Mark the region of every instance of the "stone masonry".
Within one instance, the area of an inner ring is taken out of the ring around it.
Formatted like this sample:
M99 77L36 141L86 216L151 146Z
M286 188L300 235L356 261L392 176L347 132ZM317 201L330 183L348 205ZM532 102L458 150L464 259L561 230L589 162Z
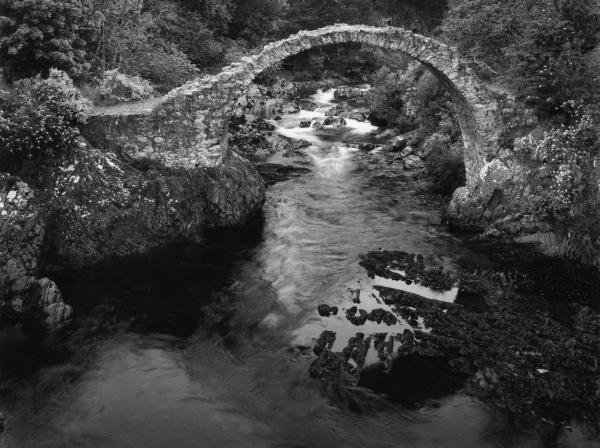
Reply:
M226 137L230 115L243 104L245 93L256 75L279 61L303 51L320 46L358 42L404 53L423 64L448 88L454 99L463 135L468 186L472 187L481 180L480 173L485 165L496 157L499 147L498 142L506 127L501 113L512 106L508 96L491 92L476 74L479 69L476 63L462 59L456 49L433 39L399 28L356 25L335 25L311 31L303 31L284 40L269 44L259 53L227 67L217 75L200 78L175 89L163 97L132 106L99 108L83 133L97 147L109 149L137 158L157 159L172 167L207 167L220 165L227 150Z

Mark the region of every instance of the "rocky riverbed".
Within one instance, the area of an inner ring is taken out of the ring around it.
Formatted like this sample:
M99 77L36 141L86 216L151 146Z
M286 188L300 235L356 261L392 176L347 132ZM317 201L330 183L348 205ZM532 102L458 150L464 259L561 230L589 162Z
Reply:
M19 326L5 327L0 334L0 409L6 422L1 442L10 447L109 446L148 447L177 446L266 446L357 447L435 446L472 448L556 445L574 447L597 444L599 306L594 293L599 287L595 272L515 246L471 240L471 235L452 234L443 223L445 199L432 194L422 168L407 162L412 155L425 162L427 155L406 135L384 132L367 121L364 106L328 86L312 86L319 90L302 99L288 98L268 114L250 102L233 127L229 148L251 159L252 164L234 155L222 171L174 172L149 162L129 162L92 150L71 171L58 168L59 191L68 206L83 207L96 202L104 204L89 220L101 243L93 244L93 234L79 231L78 218L40 215L39 248L56 248L41 258L72 269L53 270L51 277L62 287L61 301L74 307L70 319L50 334ZM6 189L23 189L5 202L25 209L38 192L15 178ZM229 204L221 194L250 179L257 189ZM98 195L85 200L92 182L84 176L100 167L107 170ZM262 204L262 215L243 228L216 231L212 228L245 220ZM120 244L130 232L140 232L140 245ZM66 243L66 236L81 234L86 247ZM259 103L270 94L267 88L255 97ZM12 233L24 227L15 220ZM132 256L104 257L110 252Z
M403 402L407 399L396 389L407 381L405 368L413 364L422 364L421 375L436 375L431 370L441 369L455 380L455 388L464 388L472 395L500 406L517 415L534 415L557 424L570 422L574 417L596 422L600 395L597 351L600 343L600 302L597 296L600 281L593 271L532 253L526 249L487 243L476 250L488 250L491 255L484 266L470 259L460 259L458 272L447 273L441 266L426 266L423 256L396 251L378 251L365 254L360 262L370 277L380 281L373 288L383 307L368 312L361 308L360 296L371 292L358 289L340 312L358 329L340 353L331 350L336 333L324 330L313 350L318 357L311 366L311 374L325 382L343 387L361 384L391 395ZM366 321L375 319L393 327L401 320L407 327L402 330L366 335L359 329ZM451 299L427 296L428 291L449 291L457 285L457 295ZM376 351L376 362L366 363L369 350Z

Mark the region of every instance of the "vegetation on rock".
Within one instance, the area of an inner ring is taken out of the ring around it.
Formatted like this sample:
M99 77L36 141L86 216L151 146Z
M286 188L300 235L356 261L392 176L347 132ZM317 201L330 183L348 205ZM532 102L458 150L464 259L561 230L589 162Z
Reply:
M18 170L24 161L46 162L63 155L73 146L80 133L76 126L86 121L91 103L80 94L66 73L52 69L48 78L35 77L22 79L15 83L10 91L0 91L0 160L6 169Z

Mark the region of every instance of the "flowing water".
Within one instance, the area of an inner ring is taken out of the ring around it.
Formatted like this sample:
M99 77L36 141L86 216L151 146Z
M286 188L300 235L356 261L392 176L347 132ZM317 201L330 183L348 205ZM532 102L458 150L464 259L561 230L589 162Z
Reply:
M78 309L79 318L42 347L16 330L0 334L0 373L8 428L0 438L0 447L108 447L112 448L207 447L379 447L496 447L599 446L578 427L569 431L543 424L519 427L499 410L466 396L459 388L436 395L436 384L420 382L403 386L420 397L417 402L390 401L370 390L357 388L353 400L336 395L308 376L313 341L325 329L337 331L340 345L357 332L341 315L322 319L315 310L321 303L347 308L351 290L362 289L365 308L380 306L372 286L390 281L381 278L369 279L359 264L359 254L380 248L394 249L423 254L427 260L453 269L457 256L468 251L460 241L435 224L439 209L423 200L411 186L413 180L394 177L402 168L376 151L366 155L351 144L373 139L371 124L350 120L340 129L299 128L300 121L324 118L334 99L332 89L312 96L317 109L288 115L276 123L280 134L309 141L312 145L288 157L276 153L268 162L308 167L312 173L270 186L264 210L264 222L248 229L245 235L230 233L215 235L211 246L179 246L144 258L127 262L103 276L72 274L64 291ZM402 331L408 325L401 320L394 328L370 323L360 329L366 333ZM450 302L456 298L456 288L442 293L421 288L417 293ZM215 314L217 325L208 330L204 316ZM227 321L222 323L217 316L225 310ZM216 306L209 305L220 297L227 297ZM59 341L69 347L61 352ZM421 287L395 284L406 289ZM372 353L367 362L377 362Z

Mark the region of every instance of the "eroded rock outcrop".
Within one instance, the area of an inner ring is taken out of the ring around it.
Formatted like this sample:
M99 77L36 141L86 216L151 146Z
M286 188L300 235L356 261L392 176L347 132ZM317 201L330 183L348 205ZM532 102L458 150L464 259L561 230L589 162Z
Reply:
M265 184L250 162L232 153L216 168L178 169L168 168L155 161L138 160L132 163L112 153L98 150L82 142L58 166L47 169L45 185L35 190L15 176L0 175L0 197L2 201L0 224L0 304L5 311L16 314L44 310L47 324L55 324L68 318L73 310L63 302L59 287L47 278L41 278L43 273L62 268L82 268L111 258L143 253L162 244L189 239L201 239L204 231L213 228L235 226L245 223L262 205Z

